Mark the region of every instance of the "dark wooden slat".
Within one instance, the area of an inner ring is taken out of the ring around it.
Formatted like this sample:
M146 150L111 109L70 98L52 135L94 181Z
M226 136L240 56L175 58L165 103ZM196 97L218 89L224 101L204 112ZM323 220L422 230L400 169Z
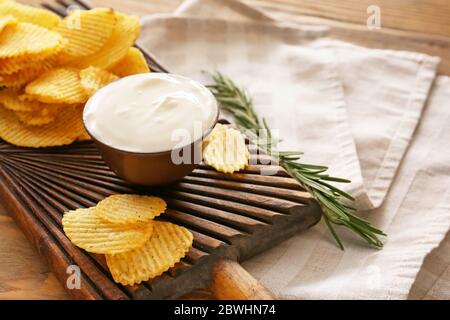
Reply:
M89 183L95 183L100 186L108 188L115 187L113 188L121 187L121 192L132 192L133 190L130 186L130 184L123 181L109 172L109 174L103 174L103 172L98 172L94 173L90 170L85 171L83 165L79 165L78 170L71 169L61 165L57 163L52 163L44 161L37 161L34 159L17 159L16 157L15 161L21 162L28 165L36 168L45 169L51 168L53 172L63 174L67 176L75 178L81 181L85 181Z
M64 17L66 15L65 8L57 7L53 5L47 3L43 3L41 6L44 8L53 12L61 17Z
M220 187L226 189L242 191L284 199L297 202L303 203L307 203L311 201L312 197L309 193L303 191L288 189L284 189L276 187L264 185L257 185L246 183L228 180L221 180L217 179L205 178L194 176L187 176L183 181L190 183L209 186L213 186Z
M294 180L288 177L270 176L259 175L255 174L237 173L232 174L232 175L210 170L196 169L192 174L193 176L211 178L234 181L252 183L250 184L260 185L273 186L272 187L303 191L302 187Z
M204 251L210 253L222 246L226 245L226 243L220 240L201 233L194 230L190 230L194 237L194 246L195 246Z
M98 201L109 195L122 192L128 192L131 190L129 188L125 188L119 185L112 184L105 182L97 181L92 179L86 178L83 180L88 180L88 182L83 181L77 177L72 177L70 173L60 172L59 174L57 169L51 168L51 170L38 165L31 165L23 163L22 162L21 166L34 170L36 174L41 176L52 181L57 184L63 184L62 187L70 187L80 193L90 193L93 199Z
M90 160L97 161L100 163L104 163L101 157L98 153L88 154L76 153L72 153L69 151L66 153L47 153L49 152L43 153L38 152L34 153L28 152L23 152L30 155L34 155L42 157L48 157L56 159L60 158L65 159L77 160L84 161L88 161ZM16 152L19 153L21 152Z
M55 0L56 2L56 3L60 4L63 8L67 9L72 5L73 5L75 4L70 1L60 0ZM83 8L82 6L81 8Z
M245 192L233 190L225 190L220 188L193 184L182 182L173 186L174 190L189 192L214 197L218 197L223 199L251 205L265 209L287 214L291 214L293 210L301 209L305 205L289 201Z
M261 170L267 170L267 166L265 165L256 164L254 165L249 165L245 168L241 170L240 169L240 173L253 174L259 175L261 174ZM275 176L284 177L289 177L288 173L281 167L279 166L275 166L275 164L271 170L274 174L271 175ZM198 167L198 169L214 171L216 170L210 166L203 163L201 163Z
M186 257L186 260L192 264L201 259L209 255L208 254L208 253L202 251L196 248L191 248Z
M16 172L16 174L27 187L37 193L41 199L39 200L40 205L44 208L46 212L55 222L59 227L62 227L62 222L61 222L63 213L67 211L76 206L78 204L70 200L65 202L65 200L61 201L61 198L55 197L54 191L46 189L45 186L38 183L35 178L28 175L23 171L21 172ZM28 192L31 193L31 191Z
M192 203L197 203L220 209L247 216L252 218L258 220L268 223L272 223L277 217L283 216L283 214L269 210L260 208L245 204L241 203L237 203L233 201L226 200L215 197L186 192L178 191L167 191L165 194L173 198L178 199L183 199Z
M82 161L81 165L85 168L87 168L97 170L110 170L108 166L102 161L95 162L91 161ZM80 165L80 161L79 161L75 159L65 159L53 158L49 158L41 157L44 159L50 160L55 162L58 163L76 165L76 164ZM113 174L112 170L110 174Z
M96 204L96 202L90 199L84 197L68 189L46 180L40 179L36 179L33 174L33 171L29 169L22 169L24 178L29 180L32 183L38 188L41 189L42 194L48 195L47 200L51 201L54 199L59 201L54 203L58 206L62 213L75 208L88 207L92 206Z
M194 216L175 210L168 208L164 215L164 219L171 221L176 221L177 223L187 227L188 229L192 229L218 239L227 243L231 243L233 237L237 237L243 234L240 231L205 219Z
M118 178L115 174L109 170L108 170L106 166L102 167L96 167L94 168L88 165L77 163L65 162L61 161L61 162L54 161L54 159L48 159L41 157L33 157L33 162L40 163L49 166L53 166L66 169L73 170L81 170L88 173L100 174L105 177L113 177ZM10 159L29 159L29 157L21 157L11 156Z
M79 194L83 194L93 200L98 202L102 199L107 195L112 194L110 190L105 189L94 186L71 178L53 174L51 171L40 169L26 165L27 164L22 164L22 167L30 172L30 171L41 178L47 183L51 182L56 185L62 188L70 188ZM15 167L16 165L10 163L10 166Z
M181 211L213 221L217 222L223 225L228 226L245 231L251 233L253 229L259 227L266 226L268 225L260 221L249 218L245 216L235 214L221 210L181 200L171 199L165 199L170 208Z
M81 0L72 0L81 7L85 9L90 9L90 6L83 1Z

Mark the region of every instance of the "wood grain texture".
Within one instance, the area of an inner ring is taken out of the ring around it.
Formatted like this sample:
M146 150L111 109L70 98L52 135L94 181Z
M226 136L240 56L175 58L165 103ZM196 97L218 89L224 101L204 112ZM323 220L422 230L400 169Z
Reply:
M425 32L438 35L450 36L450 2L447 0L432 0L422 1L400 0L347 0L343 1L327 0L260 0L245 0L247 3L271 10L282 11L297 15L311 16L360 25L365 26L368 17L367 8L372 5L376 5L380 8L382 28L386 28L417 32Z
M213 296L220 300L271 300L275 299L274 295L264 287L240 266L236 261L228 260L221 260L214 266L213 271L214 275L211 290Z
M400 0L395 1L387 0L345 0L341 1L323 0L241 0L245 3L257 8L279 20L297 23L306 23L328 25L332 28L330 35L337 39L372 48L415 51L441 57L442 61L438 71L442 74L450 75L450 2L446 0L430 0L422 1ZM148 1L144 0L89 0L95 6L105 6L112 7L125 12L140 15L156 13L171 13L183 0ZM369 31L366 26L367 16L367 7L372 4L378 5L381 9L381 29ZM25 0L25 2L36 4L42 0ZM55 0L46 0L50 3Z
M23 233L17 226L16 222L8 215L4 206L0 204L0 299L67 299L68 295L56 278L50 271L48 266L26 238Z
M233 292L239 295L234 298L265 296L267 292L236 263L230 272L229 263L217 264L219 260L227 259L243 261L277 244L298 232L312 226L320 220L321 215L319 206L309 194L300 189L293 179L284 175L263 177L258 173L242 173L234 175L215 174L213 169L205 166L195 170L192 177L167 187L152 188L136 187L116 177L103 161L93 143L77 143L66 147L37 149L16 147L0 141L0 196L29 240L44 258L60 282L65 284L67 280L67 268L72 265L78 266L82 274L81 288L68 291L74 299L149 299L178 298L198 288L208 287L215 277L226 279L230 299ZM168 209L160 218L188 228L194 235L193 246L186 256L176 266L160 276L135 286L118 286L112 279L102 256L88 253L74 246L64 234L61 222L63 213L78 208L91 207L106 197L116 193L146 194L159 195L167 201ZM269 187L274 190L281 189L297 193L284 196L282 190L278 193L267 192ZM212 273L214 265L217 273ZM263 292L255 292L259 287ZM194 176L205 176L199 179Z
M442 61L438 69L439 74L450 75L450 32L445 32L445 35L429 33L427 29L421 29L418 31L413 31L396 28L389 28L384 26L379 30L368 30L365 24L357 24L345 21L335 20L314 16L305 15L280 5L279 6L277 1L270 1L272 5L264 5L260 0L244 0L247 4L255 5L275 19L293 23L327 25L331 27L330 37L340 40L371 48L412 51L421 52L429 55L441 57ZM399 21L406 19L411 19L402 11L398 11ZM431 24L436 23L430 18L427 23ZM440 25L435 27L440 29ZM361 14L365 14L364 10Z

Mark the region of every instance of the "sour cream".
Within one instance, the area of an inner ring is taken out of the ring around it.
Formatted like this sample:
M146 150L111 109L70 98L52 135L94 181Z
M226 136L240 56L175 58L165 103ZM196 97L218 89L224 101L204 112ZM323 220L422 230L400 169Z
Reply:
M91 135L102 143L121 150L142 153L151 153L171 150L200 139L206 131L210 129L217 117L218 105L212 93L204 86L197 82L185 77L177 75L160 73L147 73L122 78L100 89L90 98L85 107L83 115L84 124Z

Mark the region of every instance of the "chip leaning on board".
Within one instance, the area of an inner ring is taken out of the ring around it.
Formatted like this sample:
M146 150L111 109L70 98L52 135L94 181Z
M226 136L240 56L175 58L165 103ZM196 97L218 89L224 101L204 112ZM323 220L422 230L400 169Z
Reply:
M121 77L150 71L142 53L133 46L140 33L140 25L137 17L122 14L111 9L74 10L64 20L49 11L20 4L10 0L0 0L0 88L0 138L14 145L26 147L46 147L66 145L75 141L90 140L89 135L85 132L82 122L81 113L85 102L101 87Z

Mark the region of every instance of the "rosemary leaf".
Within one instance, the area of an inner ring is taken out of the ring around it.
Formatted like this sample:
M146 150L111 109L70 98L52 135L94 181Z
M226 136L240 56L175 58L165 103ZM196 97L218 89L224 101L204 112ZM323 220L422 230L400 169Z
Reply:
M306 190L317 200L321 207L324 220L337 244L343 250L344 246L334 226L340 226L348 228L374 247L381 248L384 244L377 236L387 236L383 231L371 225L369 221L356 216L354 207L349 202L355 201L351 195L327 182L342 183L349 183L350 180L332 176L326 173L329 167L319 165L303 163L299 161L303 153L298 151L277 151L275 147L281 140L274 139L266 120L259 118L253 106L252 100L244 90L235 85L233 81L219 72L214 72L211 76L214 83L208 87L224 109L232 115L240 129L246 133L249 138L269 155L278 155L279 164ZM346 202L341 198L346 198Z

